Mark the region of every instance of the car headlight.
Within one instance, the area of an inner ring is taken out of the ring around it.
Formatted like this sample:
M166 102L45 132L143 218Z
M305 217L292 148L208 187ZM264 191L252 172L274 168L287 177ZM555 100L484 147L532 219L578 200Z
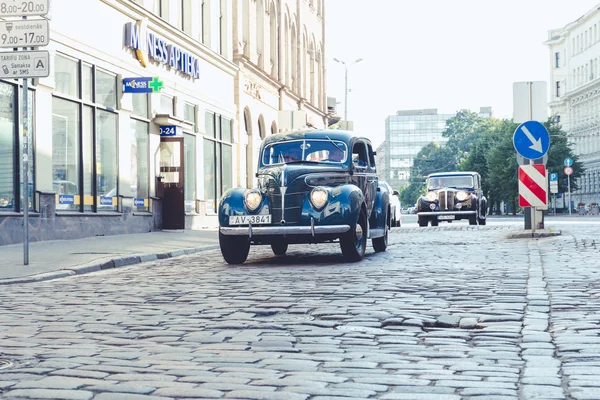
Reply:
M262 196L260 192L258 190L254 189L255 190L249 190L245 192L244 196L244 200L246 208L250 211L254 211L261 205L262 201Z
M326 205L328 200L329 194L327 190L323 188L317 187L312 190L310 196L310 201L314 207L314 208L318 210L322 208Z
M462 191L458 191L456 194L456 199L461 202L467 200L470 196L468 192Z
M437 193L432 191L433 192L428 192L425 197L425 199L429 202L435 202L433 201L437 200Z

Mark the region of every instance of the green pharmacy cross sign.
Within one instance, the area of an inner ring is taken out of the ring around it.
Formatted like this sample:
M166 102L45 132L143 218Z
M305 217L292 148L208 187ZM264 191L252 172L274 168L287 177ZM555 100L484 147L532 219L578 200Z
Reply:
M163 86L163 82L158 79L160 78L156 77L153 77L148 86L152 89L152 92L159 92L162 86Z
M136 77L132 78L123 78L123 93L155 93L160 91L164 84L158 77Z

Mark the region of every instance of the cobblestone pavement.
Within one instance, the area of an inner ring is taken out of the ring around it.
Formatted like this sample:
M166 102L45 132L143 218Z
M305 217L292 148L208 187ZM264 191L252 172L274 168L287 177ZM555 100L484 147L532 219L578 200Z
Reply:
M457 224L425 228L403 227L392 231L388 252L375 254L370 247L362 263L344 264L338 245L291 246L287 257L274 257L268 247L252 247L249 261L241 267L225 265L218 250L59 280L3 287L0 298L0 398L132 400L212 398L263 399L547 399L600 399L600 244L597 239L600 225L562 224L563 235L544 239L507 239L517 226L501 223L480 228Z

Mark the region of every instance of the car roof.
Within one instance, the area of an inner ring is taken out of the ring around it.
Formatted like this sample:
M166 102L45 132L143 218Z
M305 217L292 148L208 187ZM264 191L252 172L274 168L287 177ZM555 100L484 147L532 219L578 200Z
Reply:
M455 171L453 172L442 172L429 174L427 177L430 178L430 177L451 176L470 176L479 175L479 173L470 171Z
M264 140L264 146L274 143L282 141L304 139L326 139L325 136L327 136L332 140L340 140L346 143L350 143L354 138L358 139L362 139L370 143L370 140L351 131L323 129L318 130L316 129L307 129L305 130L300 130L278 133L267 136Z

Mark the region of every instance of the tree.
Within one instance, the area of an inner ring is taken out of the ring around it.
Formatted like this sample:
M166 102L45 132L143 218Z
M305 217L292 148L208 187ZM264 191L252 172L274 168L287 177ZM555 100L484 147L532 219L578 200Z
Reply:
M419 196L425 192L425 179L427 175L436 172L446 172L456 170L456 158L454 152L447 146L441 145L436 142L431 142L422 148L414 159L413 164L410 170L410 174L409 185L401 191L401 201L406 204L415 204Z

